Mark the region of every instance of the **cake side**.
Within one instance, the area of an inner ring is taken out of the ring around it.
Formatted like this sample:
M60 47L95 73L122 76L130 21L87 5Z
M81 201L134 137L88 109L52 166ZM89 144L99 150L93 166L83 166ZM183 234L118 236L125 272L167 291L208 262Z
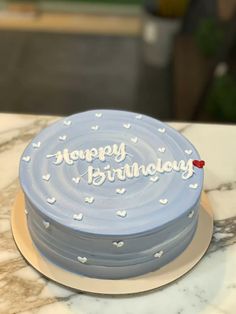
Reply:
M166 265L183 251L191 241L197 226L198 214L193 217L191 213L185 218L189 220L187 226L180 230L175 227L170 227L148 234L118 237L113 236L105 238L89 237L82 236L79 232L73 233L69 230L63 229L55 223L50 224L47 231L47 226L42 218L35 216L33 208L27 203L27 210L29 211L28 226L33 240L36 246L45 257L67 270L80 274L91 277L111 279L119 279L131 277L144 274ZM198 206L194 211L198 213ZM181 225L185 219L181 218ZM159 239L166 239L162 241Z

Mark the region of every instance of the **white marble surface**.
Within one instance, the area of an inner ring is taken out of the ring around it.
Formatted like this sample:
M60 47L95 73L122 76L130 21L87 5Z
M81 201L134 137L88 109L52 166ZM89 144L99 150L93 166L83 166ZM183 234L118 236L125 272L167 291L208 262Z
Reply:
M212 242L207 253L198 265L189 273L175 282L158 290L137 295L123 296L103 296L80 293L56 284L44 278L40 274L27 264L18 251L13 240L10 225L10 219L11 207L17 190L19 186L17 179L19 158L26 144L44 127L57 118L53 117L5 114L0 114L0 254L0 314L16 313L55 314L67 313L88 314L142 314L236 314L236 308L236 126L172 123L175 128L179 130L189 139L193 142L206 162L205 173L205 188L214 210L215 224Z

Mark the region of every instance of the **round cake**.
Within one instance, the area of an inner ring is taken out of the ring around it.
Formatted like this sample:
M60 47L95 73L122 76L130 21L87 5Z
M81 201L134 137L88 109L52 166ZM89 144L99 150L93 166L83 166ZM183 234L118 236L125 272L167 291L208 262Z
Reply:
M112 110L100 110L80 113L58 121L40 132L25 149L21 159L19 172L20 182L25 198L25 212L27 216L28 226L33 242L43 256L66 270L90 277L112 279L120 279L145 274L164 266L182 253L192 240L197 226L200 200L203 182L203 163L193 145L178 132L166 124L147 116L136 113Z

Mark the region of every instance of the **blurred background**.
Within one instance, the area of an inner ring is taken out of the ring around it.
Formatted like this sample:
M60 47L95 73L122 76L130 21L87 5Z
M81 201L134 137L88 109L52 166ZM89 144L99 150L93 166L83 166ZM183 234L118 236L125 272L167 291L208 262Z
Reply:
M82 0L0 0L0 112L30 113L64 115L96 108L122 109L144 113L162 120L189 121L200 121L230 123L236 123L236 0Z

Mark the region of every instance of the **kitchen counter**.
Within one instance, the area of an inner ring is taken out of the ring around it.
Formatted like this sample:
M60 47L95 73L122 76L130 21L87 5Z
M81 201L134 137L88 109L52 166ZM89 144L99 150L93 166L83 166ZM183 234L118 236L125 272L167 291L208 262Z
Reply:
M211 244L205 256L189 273L173 283L154 291L128 296L106 296L86 294L64 287L44 278L26 262L18 251L12 237L10 222L11 207L19 187L18 178L18 166L20 157L26 145L39 131L57 118L48 116L21 115L13 114L0 114L0 254L0 314L18 313L53 314L69 313L88 314L134 314L235 314L236 308L236 126L180 123L170 123L193 143L199 151L202 159L206 161L204 187L213 208L214 216L214 232Z

